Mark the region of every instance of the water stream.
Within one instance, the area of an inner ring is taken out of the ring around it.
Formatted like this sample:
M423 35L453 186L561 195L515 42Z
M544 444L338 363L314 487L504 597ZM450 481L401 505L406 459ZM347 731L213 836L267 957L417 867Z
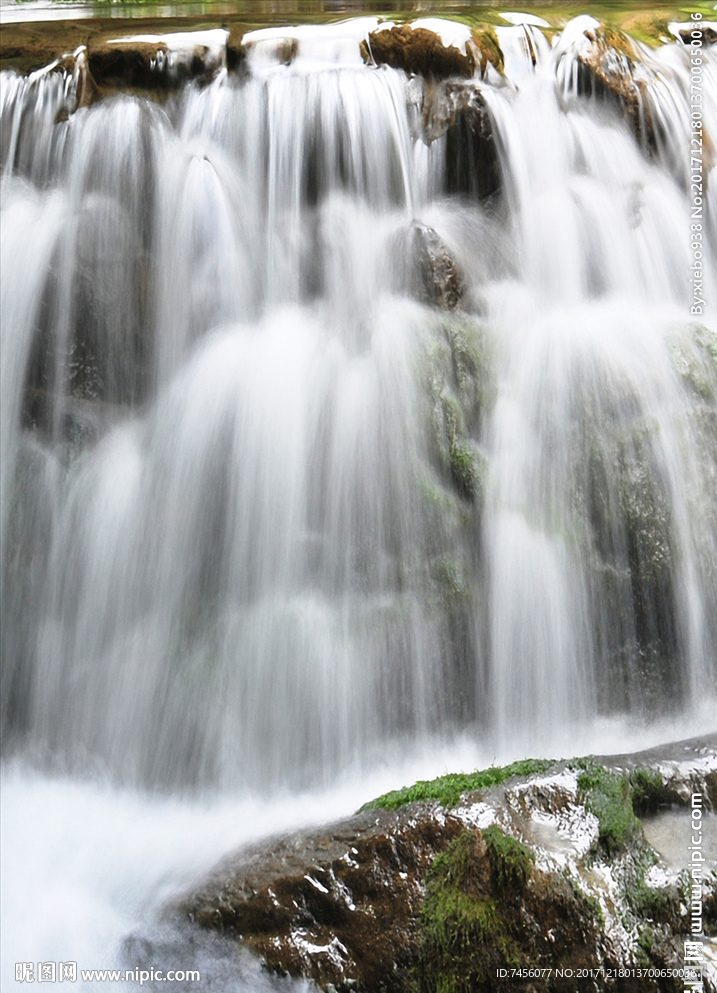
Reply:
M244 78L221 74L207 87L188 86L162 104L122 94L67 115L73 83L57 74L2 77L2 443L4 844L15 911L5 938L6 960L77 959L86 968L111 968L127 952L126 935L150 932L161 903L243 840L354 810L369 794L416 776L526 755L605 751L713 729L717 678L717 339L715 332L717 213L713 181L704 217L708 312L690 317L686 104L688 58L675 44L655 54L661 83L648 91L654 119L664 123L655 147L641 146L619 108L581 93L570 70L570 27L552 49L536 28L503 28L507 78L461 85L490 127L496 159L485 183L462 132L449 86L428 93L398 70L364 66L349 43L322 48L321 34L290 67L258 56ZM442 245L462 273L462 308L436 309L425 295L425 245ZM705 115L717 126L717 57L705 50ZM196 953L216 989L238 989L208 945ZM270 980L240 962L241 988L260 990Z

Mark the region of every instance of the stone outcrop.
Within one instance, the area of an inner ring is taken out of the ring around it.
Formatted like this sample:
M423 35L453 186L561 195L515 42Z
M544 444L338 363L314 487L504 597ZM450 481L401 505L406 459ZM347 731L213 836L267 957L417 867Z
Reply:
M423 127L426 140L433 141L445 134L446 140L446 191L487 200L499 193L503 184L503 177L490 114L481 90L476 83L450 80L433 90L427 90L424 97L423 114Z
M558 78L566 90L574 89L577 95L594 97L611 103L623 111L638 141L653 150L656 142L655 127L646 94L653 72L631 38L616 28L599 22L587 15L571 21L571 29L563 32L557 47L558 61Z
M369 33L368 42L362 50L366 61L386 65L412 73L439 79L455 76L467 78L473 76L475 69L475 59L470 51L464 52L455 46L446 46L435 32L421 27L413 28L408 23Z
M165 35L140 35L133 37L111 39L90 48L89 55L89 70L98 85L123 85L131 88L158 89L174 88L189 79L210 80L227 62L227 46L228 32L220 29L205 32Z
M362 46L363 59L370 64L385 65L437 81L453 77L471 78L478 73L484 78L490 64L500 76L504 68L503 56L494 31L486 27L467 34L465 41L461 46L445 42L439 33L417 22L383 27L371 32Z
M415 297L423 302L448 310L454 310L460 303L464 291L463 280L459 268L449 249L434 229L415 220L400 244L401 256L405 261L407 287Z
M633 809L658 811L665 803L687 804L695 790L701 793L705 818L717 799L717 737L635 755L557 763L546 772L509 778L516 767L456 778L455 796L448 777L381 798L353 817L322 830L277 839L243 852L221 866L208 882L171 911L196 927L236 939L259 955L271 971L310 978L323 990L390 991L508 991L515 987L510 968L542 969L544 974L531 976L532 992L552 990L554 970L592 970L589 989L664 993L682 988L681 980L669 972L681 966L682 944L690 928L687 874L667 865L649 844ZM705 934L717 934L716 879L708 858L702 885ZM707 961L705 989L717 990L717 975ZM498 785L460 792L470 782ZM632 970L616 982L607 971Z

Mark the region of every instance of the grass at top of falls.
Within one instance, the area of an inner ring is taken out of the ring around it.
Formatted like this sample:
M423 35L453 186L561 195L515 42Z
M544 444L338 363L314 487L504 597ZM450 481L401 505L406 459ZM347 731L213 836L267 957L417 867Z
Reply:
M533 775L546 772L556 764L554 759L527 759L514 762L506 766L493 766L487 769L468 773L448 774L429 781L419 781L410 786L390 792L368 802L361 807L360 811L379 808L394 810L409 803L436 800L443 806L449 808L457 805L462 794L479 790L483 790L499 784L512 777Z

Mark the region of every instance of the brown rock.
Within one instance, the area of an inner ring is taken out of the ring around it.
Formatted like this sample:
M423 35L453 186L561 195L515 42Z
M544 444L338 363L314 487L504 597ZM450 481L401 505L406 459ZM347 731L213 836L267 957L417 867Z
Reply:
M476 83L451 80L441 84L426 94L423 113L424 133L428 142L446 134L446 183L448 192L476 196L483 200L495 196L502 187L503 179L491 117L479 87Z
M239 937L265 960L273 971L294 976L309 976L326 989L327 984L356 983L359 990L402 990L419 943L418 922L423 900L423 879L434 859L464 828L451 814L436 817L434 805L423 804L394 812L371 810L314 834L289 837L242 854L242 864L222 871L186 904L184 911L197 925Z
M655 130L645 92L647 81L635 71L640 62L640 57L631 39L622 32L607 25L601 25L595 29L585 31L585 36L590 42L590 49L577 55L578 69L578 92L611 101L623 109L638 140L652 150L655 146Z
M689 28L684 28L679 31L680 39L688 46L692 40L694 31L700 32L702 45L712 45L717 43L717 32L713 27L697 22Z
M418 222L414 222L408 234L405 254L411 268L409 275L410 289L417 298L423 302L436 305L447 310L453 310L458 306L463 294L463 281L458 267L453 257L445 244L434 229Z
M424 28L412 28L408 25L401 25L386 29L369 33L368 45L361 45L365 61L383 64L428 78L443 79L454 76L470 78L475 72L475 60L472 53L465 54L453 46L445 46L439 36L434 32Z

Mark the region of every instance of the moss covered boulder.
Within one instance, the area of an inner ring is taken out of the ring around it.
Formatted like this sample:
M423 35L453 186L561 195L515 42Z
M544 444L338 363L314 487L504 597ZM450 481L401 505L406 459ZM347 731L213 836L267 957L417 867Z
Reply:
M532 761L425 781L375 799L353 817L323 829L272 840L229 859L208 881L171 911L183 927L219 933L258 954L271 972L311 979L327 993L354 990L359 993L498 993L513 991L521 969L521 988L541 993L566 987L555 979L558 968L574 980L583 969L590 979L576 988L598 991L667 993L680 985L663 971L680 968L681 944L687 931L685 871L666 862L650 844L636 811L659 812L667 802L701 792L705 818L711 817L717 773L717 739L713 737L634 755L566 762ZM706 936L716 933L717 863L707 863L702 887Z

